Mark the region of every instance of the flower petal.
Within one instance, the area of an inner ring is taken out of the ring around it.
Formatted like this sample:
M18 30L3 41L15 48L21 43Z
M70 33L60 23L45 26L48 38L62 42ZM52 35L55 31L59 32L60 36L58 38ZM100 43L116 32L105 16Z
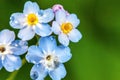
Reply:
M43 50L41 51L45 51L49 53L53 52L56 46L56 41L54 37L50 36L46 37L41 37L39 41L39 47Z
M73 42L77 42L82 38L82 34L76 29L73 29L68 35L70 40Z
M35 34L35 33L31 27L27 27L22 29L21 29L18 34L18 37L24 41L25 40L29 40L33 38Z
M62 33L58 36L58 38L59 42L65 46L68 46L69 44L69 38L67 37L68 36Z
M38 65L34 65L31 70L30 75L33 80L44 80L45 76L46 78L47 72L47 70L46 72L45 67L40 64L36 64Z
M24 6L24 8L23 13L27 14L32 13L38 13L39 9L39 7L37 3L35 2L27 1Z
M66 14L64 10L60 10L56 12L55 16L56 20L60 25L66 21Z
M28 54L27 52L26 59L27 61L35 64L39 63L39 62L42 58L43 55L42 52L41 52L39 47L35 46L30 46L28 49Z
M40 13L40 22L45 23L47 23L51 21L52 19L53 21L54 15L53 10L49 8L50 9L42 10ZM41 14L42 14L42 15L41 16Z
M21 55L25 53L27 51L28 47L28 43L25 41L20 40L16 40L11 43L11 48L12 46L11 50L13 53L13 54L17 55Z
M22 63L20 57L19 56L11 55L6 55L4 60L3 61L3 65L7 71L12 72L15 70L17 70L21 67Z
M14 42L15 36L14 32L7 29L5 29L1 31L0 34L0 43L1 43L5 44L3 43L7 44L6 43L8 44L12 42L13 40Z
M75 28L79 25L80 21L75 14L71 14L67 16L66 22L68 22L72 23L73 27Z
M21 13L13 13L10 18L10 23L11 27L18 29L20 29L24 27L25 27L25 15Z
M52 79L53 80L60 80L66 76L66 72L65 68L63 64L60 64L59 67L54 70L49 72L49 74Z
M50 35L52 33L50 25L46 24L39 24L34 28L36 33L37 34L43 37Z
M56 21L53 21L52 26L52 31L56 34L60 34L61 31L60 26Z
M71 59L72 55L70 52L70 48L68 47L66 47L62 45L60 46L58 46L55 50L55 52L58 57L60 62L62 63L66 62Z

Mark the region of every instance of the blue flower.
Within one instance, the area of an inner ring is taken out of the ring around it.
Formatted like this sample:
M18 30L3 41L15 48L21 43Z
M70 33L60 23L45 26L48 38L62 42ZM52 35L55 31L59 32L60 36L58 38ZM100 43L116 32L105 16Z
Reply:
M70 52L70 48L68 47L62 46L64 45L57 46L55 38L51 36L46 36L48 37L44 37L40 38L39 42L39 46L34 46L36 45L31 46L28 48L28 52L26 56L26 60L31 63L35 64L32 68L30 74L31 78L34 80L43 80L47 75L48 73L49 75L52 79L53 80L61 80L62 77L63 79L66 75L66 71L64 66L63 63L66 62L71 59L72 55Z
M69 40L73 42L78 42L82 37L81 32L80 34L79 30L76 29L80 22L80 21L75 14L72 14L66 15L66 12L62 10L58 10L55 14L55 17L56 21L53 21L52 26L52 31L56 34L58 35L58 39L60 43L66 46L70 45L69 44Z
M35 33L39 35L40 36L44 37L50 35L52 33L51 28L49 24L46 23L50 22L54 17L54 14L52 9L48 8L50 9L42 10L40 10L38 4L35 2L27 1L24 6L24 8L23 13L18 13L20 12L16 13L13 13L10 18L10 24L13 28L20 29L19 34L18 32L18 37L23 40L29 40L33 38L35 34Z
M3 66L7 71L12 72L12 71L17 70L20 68L22 64L21 65L21 60L19 56L20 55L24 54L27 50L28 46L27 47L27 42L19 40L15 40L15 36L14 32L7 29L3 30L0 32L0 68L1 70Z

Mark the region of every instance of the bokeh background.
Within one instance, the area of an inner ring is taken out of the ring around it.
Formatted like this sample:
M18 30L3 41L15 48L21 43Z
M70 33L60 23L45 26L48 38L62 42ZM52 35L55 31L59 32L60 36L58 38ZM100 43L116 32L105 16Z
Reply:
M67 10L71 13L75 13L81 21L81 22L78 28L81 32L83 36L81 40L77 43L70 43L71 53L72 51L73 56L71 60L65 64L67 72L67 76L63 79L61 80L120 80L120 0L30 0L36 2L39 4L40 8L45 9L51 7L55 4L62 4L66 10ZM8 29L13 30L17 33L19 31L10 27L9 23L9 19L11 14L17 12L22 12L24 5L24 3L28 0L0 0L0 30L8 28ZM26 61L23 61L24 65L23 66L19 71L16 71L12 73L5 71L4 68L0 71L0 80L31 80L29 74L31 68L33 64L24 63ZM31 40L30 42L29 40L30 45L35 44L37 40ZM48 76L45 80L51 80ZM21 57L24 58L24 55Z

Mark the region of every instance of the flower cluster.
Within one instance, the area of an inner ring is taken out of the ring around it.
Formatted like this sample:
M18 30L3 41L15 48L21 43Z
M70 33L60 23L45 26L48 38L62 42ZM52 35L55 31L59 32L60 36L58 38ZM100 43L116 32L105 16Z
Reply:
M80 21L77 17L76 14L71 14L62 7L64 6L57 4L52 7L44 10L40 9L37 3L35 2L27 1L24 6L23 12L21 13L22 12L13 13L10 18L10 25L11 27L16 29L20 29L17 36L21 39L19 40L15 40L15 36L14 32L7 29L4 30L0 32L0 70L3 66L7 71L11 72L15 70L18 70L22 65L21 60L19 56L27 52L25 58L29 63L33 63L34 64L30 72L30 75L31 79L36 80L44 80L48 73L52 80L60 80L66 76L66 70L63 64L64 63L70 60L72 56L70 48L68 47L70 42L78 42L81 38L82 36L77 27L79 25ZM34 38L34 36L40 37L36 45L32 45L28 47L28 45L27 41L28 41ZM61 44L57 46L57 42ZM56 41L56 39L58 36L58 41Z

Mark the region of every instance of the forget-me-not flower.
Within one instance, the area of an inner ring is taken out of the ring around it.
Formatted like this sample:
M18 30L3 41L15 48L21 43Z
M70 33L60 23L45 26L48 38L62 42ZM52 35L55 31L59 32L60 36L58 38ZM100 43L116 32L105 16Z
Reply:
M40 38L39 43L39 45L37 46L34 45L29 47L28 52L26 56L27 61L32 63L35 64L32 68L30 74L31 78L34 80L44 80L44 79L47 75L48 73L49 75L52 79L53 80L60 80L65 77L66 73L66 71L64 65L61 63L67 62L72 57L72 53L71 55L69 47L66 47L62 45L58 46L57 46L55 38L51 36L47 36L49 37L44 37Z
M50 25L47 23L49 22L54 18L54 14L52 9L48 8L50 9L42 10L41 11L37 3L35 2L27 1L24 6L24 8L23 13L17 12L19 13L13 13L10 18L10 24L13 28L20 29L19 34L18 32L18 37L22 39L23 40L29 40L33 38L35 34L35 33L39 35L40 36L44 37L50 35L52 33Z
M26 41L16 40L15 41L15 36L14 32L7 29L5 29L1 31L0 34L0 70L3 66L7 71L11 72L15 70L17 70L21 67L22 63L21 62L21 58L19 56L23 54L27 51L28 45L27 47L27 42Z
M76 29L80 22L81 21L77 18L76 14L71 14L67 15L65 11L61 10L59 10L55 13L55 17L56 21L53 21L52 26L52 31L56 34L58 35L58 39L60 43L66 46L70 45L69 44L69 40L73 42L78 42L81 38L82 36L78 29Z

